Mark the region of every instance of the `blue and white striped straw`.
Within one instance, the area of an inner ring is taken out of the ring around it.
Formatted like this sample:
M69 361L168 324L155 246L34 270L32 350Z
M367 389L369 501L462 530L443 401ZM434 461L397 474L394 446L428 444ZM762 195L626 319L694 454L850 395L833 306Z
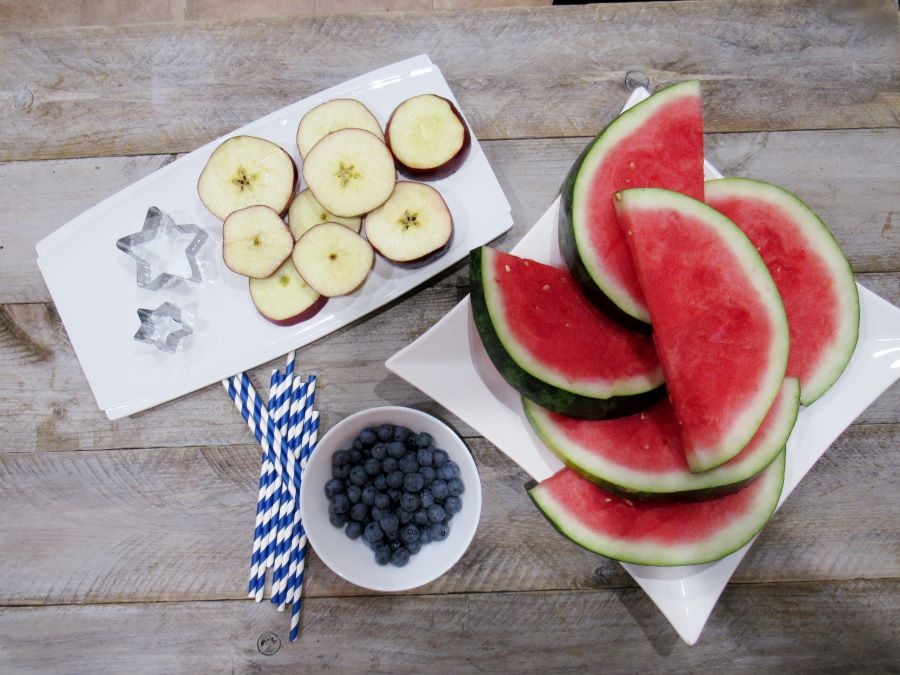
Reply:
M284 376L277 371L273 371L273 378L277 378L278 385L275 391L270 397L269 406L270 414L282 437L287 440L289 416L289 393L293 378L294 364L294 352L289 354ZM266 568L272 568L276 558L276 546L279 530L278 521L280 510L287 497L282 485L276 477L271 497L267 503L269 508L266 512L264 531L265 535L266 552L265 563Z
M300 522L300 541L298 545L298 560L295 572L295 576L292 580L291 585L293 587L290 635L290 641L296 641L299 630L300 611L302 604L302 589L305 567L305 560L307 541L305 529ZM306 446L305 455L300 462L305 466L309 456L315 449L317 442L319 419L319 412L313 412L309 440Z
M264 452L261 456L259 487L256 516L251 558L251 568L248 586L248 594L251 598L256 596L258 574L260 566L265 570L263 543L266 524L265 519L267 506L267 499L270 493L272 478L270 474L274 473L274 468Z

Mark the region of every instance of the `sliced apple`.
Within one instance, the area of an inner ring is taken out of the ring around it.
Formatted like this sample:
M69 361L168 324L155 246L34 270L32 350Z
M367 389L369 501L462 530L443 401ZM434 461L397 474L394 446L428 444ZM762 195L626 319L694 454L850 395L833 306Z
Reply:
M443 198L435 188L425 184L406 181L398 181L391 196L383 205L366 215L364 222L366 236L370 244L382 255L391 261L403 263L419 261L445 248L450 242L453 230L451 214Z
M273 274L291 254L294 242L290 231L279 215L269 206L256 205L235 211L227 217L223 225L223 254L225 263L232 271L245 276L262 279Z
M250 136L237 136L228 139L218 146L209 159L200 176L198 183L198 194L203 204L214 215L223 220L234 211L254 205L266 205L281 215L285 212L291 200L297 180L297 172L293 161L283 149L267 140Z
M386 130L386 141L401 171L416 177L434 179L446 177L456 171L464 162L471 144L470 134L461 114L449 100L433 94L424 94L405 100L395 109L390 118Z
M358 217L349 218L341 217L327 211L315 198L310 189L306 189L297 194L290 206L288 214L290 228L295 240L299 239L305 232L315 226L324 222L336 222L346 226L358 233L361 228L362 219Z
M317 292L309 287L297 271L292 261L288 259L270 276L263 279L250 278L249 283L249 291L255 306L263 317L280 326L289 326L310 318L321 309L326 300Z
M317 106L306 113L299 123L296 137L298 148L301 158L305 158L307 154L316 143L328 134L341 129L352 128L362 129L370 132L384 142L384 137L381 127L378 121L368 108L359 101L352 99L333 99Z
M345 226L337 223L323 223L308 230L295 244L292 259L297 270L309 286L324 296L331 297L349 294L361 285L368 275L374 263L374 253L370 244L358 234Z
M303 177L318 202L328 211L341 217L354 217L367 213L385 202L392 192L396 179L393 157L385 144L369 131L348 128L332 132L320 140L308 153L303 164Z

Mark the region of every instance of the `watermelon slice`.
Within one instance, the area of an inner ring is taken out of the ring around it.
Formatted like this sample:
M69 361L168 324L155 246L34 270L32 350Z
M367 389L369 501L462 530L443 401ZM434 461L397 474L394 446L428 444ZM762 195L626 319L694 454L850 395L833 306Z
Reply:
M751 442L735 457L721 466L700 474L691 473L681 444L680 430L669 400L662 400L644 412L613 420L591 421L573 419L550 412L527 400L523 401L525 411L534 429L547 447L572 469L605 489L627 497L646 498L670 497L685 498L704 498L735 491L767 467L784 448L798 414L800 386L796 378L785 378L784 383L771 409Z
M675 413L682 427L682 441L688 463L693 472L705 471L721 465L739 453L756 433L781 387L788 358L789 336L786 316L778 291L758 252L737 226L713 208L690 197L666 190L647 188L618 192L615 200L619 221L628 242L653 321L655 345L660 358Z
M529 494L540 510L560 532L583 547L612 559L645 565L664 566L701 564L717 560L741 548L761 530L776 508L783 486L785 455L783 451L762 473L739 491L707 500L666 502L632 501L608 492L569 469L564 469L530 489Z
M627 245L618 227L612 201L613 194L619 190L638 187L655 187L671 189L702 200L704 192L704 158L700 87L698 81L688 81L663 89L621 114L590 144L576 161L561 188L561 203L558 233L561 251L568 267L586 295L613 318L632 328L649 332L650 315L635 273Z
M631 413L649 406L662 395L662 372L650 338L628 330L608 318L585 298L567 270L524 259L510 254L483 247L472 251L470 257L471 300L474 320L487 353L501 375L520 393L550 410L575 417L597 419Z
M755 245L772 276L783 300L790 330L790 349L786 374L800 378L802 404L808 405L820 397L839 377L849 362L857 341L859 329L859 302L857 289L850 266L839 246L823 222L795 195L775 185L751 179L732 178L707 182L705 201L731 219Z

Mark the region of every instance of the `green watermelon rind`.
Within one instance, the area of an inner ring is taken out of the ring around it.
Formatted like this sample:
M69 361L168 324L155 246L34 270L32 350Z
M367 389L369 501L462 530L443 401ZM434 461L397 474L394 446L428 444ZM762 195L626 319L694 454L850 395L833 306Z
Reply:
M528 489L529 496L548 521L564 536L586 549L605 557L627 563L663 567L704 564L719 560L739 550L754 538L764 527L776 510L783 486L786 460L786 454L783 450L775 459L755 480L766 481L755 501L756 508L748 511L737 523L733 523L702 543L676 545L623 542L611 537L606 537L587 528L571 515L537 484Z
M647 408L660 398L666 391L660 376L659 381L648 381L643 388L628 387L600 392L591 395L548 381L545 375L533 372L532 366L517 359L514 341L509 331L499 327L498 311L491 312L491 294L484 269L494 252L488 247L479 247L470 252L470 297L474 321L486 352L494 365L507 382L522 395L536 401L543 407L558 413L584 419L602 419L631 414Z
M562 185L558 229L559 244L565 263L587 297L597 306L622 325L646 333L650 332L650 317L645 305L640 305L602 271L602 261L593 252L588 241L579 206L583 202L594 175L608 152L651 118L661 108L682 97L700 98L700 83L696 80L689 80L661 89L648 98L625 111L610 123L583 151L576 160Z
M860 317L859 298L858 291L850 264L830 230L814 211L798 197L782 187L760 180L745 178L726 178L706 182L707 197L711 198L724 191L726 195L739 197L744 195L774 204L787 212L802 229L800 233L805 238L807 247L818 255L832 271L841 307L839 312L844 321L840 322L842 330L830 352L831 358L823 360L823 366L811 383L801 387L801 404L808 406L819 398L837 381L848 365L858 341Z
M797 378L785 378L783 387L785 394L780 401L776 398L775 406L780 403L777 415L765 438L751 457L734 465L726 464L706 472L697 474L674 471L655 475L615 464L605 460L558 432L546 412L533 402L523 399L523 407L532 428L548 449L568 467L587 479L620 496L643 500L704 499L737 491L765 469L784 449L798 416L800 390Z
M620 191L616 195L616 209L622 224L623 214L632 209L671 210L675 209L704 223L714 230L731 251L755 288L761 303L766 310L774 332L771 343L768 369L760 379L759 390L751 404L746 405L735 422L731 426L731 431L713 448L700 448L686 454L691 470L698 473L711 470L730 460L747 445L763 421L779 391L785 375L789 350L789 332L786 314L779 292L765 264L756 248L742 230L724 215L704 203L677 192L655 188L637 188Z

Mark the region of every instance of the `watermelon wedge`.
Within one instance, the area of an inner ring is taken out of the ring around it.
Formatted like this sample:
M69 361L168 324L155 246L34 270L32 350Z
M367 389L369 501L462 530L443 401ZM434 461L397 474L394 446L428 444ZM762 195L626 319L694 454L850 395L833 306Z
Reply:
M645 565L666 566L701 564L717 560L741 548L761 530L776 508L783 486L785 455L783 451L762 473L739 491L704 501L653 502L632 501L608 492L569 469L564 469L530 489L529 495L541 511L561 533L583 547L612 559Z
M859 326L859 302L857 289L849 263L829 230L813 211L796 196L780 187L762 181L740 178L732 178L707 182L706 202L732 220L753 242L770 272L783 300L790 332L790 349L786 374L800 378L802 404L808 405L820 397L838 379L850 360L858 338Z
M635 273L627 245L618 227L612 200L613 194L619 190L638 187L655 187L671 189L703 200L704 158L700 86L698 81L687 81L663 89L621 114L588 146L574 164L562 186L558 233L560 246L566 264L586 295L613 318L629 327L649 333L650 315Z
M664 390L662 372L650 338L630 331L608 318L582 295L568 271L483 247L470 253L470 280L473 317L486 351L498 371L517 391L548 409L574 417L597 419L626 414L645 408L657 400Z
M723 465L701 474L691 473L681 444L680 429L669 401L662 399L644 412L612 420L588 421L565 417L546 410L527 400L523 401L525 412L535 431L548 448L568 466L584 477L607 490L624 496L644 499L657 498L701 499L737 490L769 465L784 448L798 414L800 387L796 378L785 378L783 386L758 431L744 450Z
M661 361L674 411L682 428L683 447L691 472L707 471L730 460L747 445L760 426L781 387L787 363L790 336L784 309L776 285L754 246L734 223L709 206L687 196L666 190L645 188L618 192L615 200L619 223L626 236L654 326L654 342Z

